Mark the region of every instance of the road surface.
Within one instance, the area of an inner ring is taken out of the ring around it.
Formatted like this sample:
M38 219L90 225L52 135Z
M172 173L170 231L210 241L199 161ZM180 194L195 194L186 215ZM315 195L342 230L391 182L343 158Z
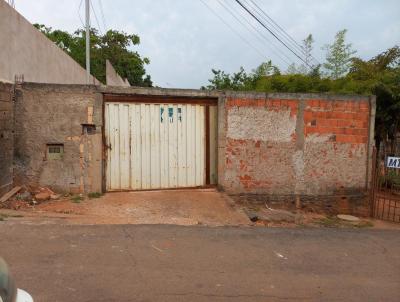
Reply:
M0 223L0 255L5 258L14 273L18 286L30 292L37 302L120 301L318 301L400 301L400 232L391 230L311 229L278 229L251 227L190 227L159 225L106 225L90 226L68 225L29 225Z

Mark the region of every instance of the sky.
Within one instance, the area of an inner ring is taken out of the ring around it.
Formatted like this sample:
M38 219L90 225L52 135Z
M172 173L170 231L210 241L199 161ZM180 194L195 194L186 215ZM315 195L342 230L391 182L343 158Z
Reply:
M92 25L104 32L110 28L141 36L141 44L131 48L151 61L146 70L150 74L155 85L163 87L184 88L199 88L207 83L212 76L211 69L219 69L230 73L238 71L241 66L250 71L269 59L283 71L287 69L289 63L301 64L300 60L275 39L272 35L238 5L235 0L92 0ZM400 0L241 0L242 3L250 7L255 3L299 44L308 34L312 34L315 41L313 55L318 62L324 62L326 51L321 47L332 42L337 31L347 29L347 42L351 43L360 58L368 59L395 45L400 45ZM32 23L38 23L55 28L72 32L82 26L84 18L84 1L80 0L15 0L16 10ZM295 46L284 40L293 50ZM237 16L236 20L229 12ZM266 21L262 21L270 28Z

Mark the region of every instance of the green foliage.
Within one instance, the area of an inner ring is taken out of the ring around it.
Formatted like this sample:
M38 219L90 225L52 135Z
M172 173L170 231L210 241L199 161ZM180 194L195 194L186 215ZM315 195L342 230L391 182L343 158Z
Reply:
M380 142L394 137L396 133L400 131L400 48L395 46L369 60L365 61L359 58L350 58L355 53L351 49L351 44L344 44L345 30L338 33L334 42L331 47L331 56L327 62L332 65L332 77L323 77L320 64L307 73L303 73L295 64L290 65L286 74L281 74L278 68L273 65L271 61L262 64L250 73L246 73L242 67L239 72L232 75L219 70L213 70L214 78L209 80L211 84L206 89L227 89L241 91L250 90L264 92L320 93L353 94L375 95L377 99L377 107L375 129L375 134L378 147ZM312 50L312 35L305 40L305 46Z
M304 63L298 66L297 67L295 63L290 64L287 69L286 74L292 75L299 74L307 75L309 73L310 67L311 66L313 65L312 60L312 53L314 40L312 34L309 34L302 42L301 46Z
M400 190L400 174L398 174L396 170L394 170L390 169L387 173L388 174L382 175L379 179L379 185L384 187L393 189Z
M259 66L251 73L247 74L242 66L238 72L231 75L220 70L211 69L214 76L212 79L209 79L210 84L206 87L202 87L202 89L217 90L222 90L226 89L242 91L250 90L254 90L260 78L267 76L275 75L279 75L280 71L277 67L273 65L271 61L263 63Z
M88 195L89 199L100 198L103 194L99 192L92 192L88 193Z
M367 61L356 58L352 60L352 62L349 73L345 78L348 89L355 93L369 93L377 96L377 108L375 132L378 144L386 138L393 139L395 135L399 130L400 106L400 48L395 46Z
M298 68L295 63L293 63L289 65L287 70L286 73L287 74L292 75L296 74L300 74L302 72L299 72Z
M323 66L327 71L329 76L334 79L337 79L345 75L349 70L352 58L356 51L352 50L352 44L345 44L345 37L347 30L343 29L336 34L333 44L329 45L329 44L324 47L327 52L326 59L326 63L323 64Z
M92 28L90 32L91 60L91 72L97 79L103 83L106 81L105 66L107 58L109 60L119 75L123 78L127 78L130 84L136 86L143 86L148 87L152 86L152 82L150 76L146 74L145 65L150 63L149 58L143 58L135 51L128 49L131 47L140 44L140 38L136 35L131 35L114 30L107 31L104 35L100 35L97 30ZM54 42L85 69L85 30L79 29L72 34L65 31L58 30L54 30L50 27L38 24L33 25Z
M71 196L71 201L74 203L79 203L85 199L81 196L77 195L72 197Z

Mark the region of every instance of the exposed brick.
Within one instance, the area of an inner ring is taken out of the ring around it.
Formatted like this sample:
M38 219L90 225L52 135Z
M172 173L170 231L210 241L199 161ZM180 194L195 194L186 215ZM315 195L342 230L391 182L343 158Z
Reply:
M281 107L281 101L279 100L273 100L272 102L272 106L275 107Z
M336 141L342 143L363 144L367 143L368 139L366 136L350 135L342 134L340 135L336 135Z
M355 115L355 113L338 112L331 112L329 115L330 118L341 119L347 119L351 120L354 119Z
M329 118L329 112L318 111L314 112L316 111L312 112L312 117L315 118Z
M334 111L340 112L344 112L346 109L346 102L340 101L335 101L333 107L334 107Z
M307 106L314 107L319 107L320 105L320 101L318 100L308 100L307 102Z
M313 112L309 111L305 111L304 114L304 121L306 122L310 122L314 117Z
M344 134L352 135L367 136L368 134L368 130L366 129L349 128L348 128L344 128L345 131Z
M316 120L316 124L317 126L328 127L337 127L338 125L338 121L335 119L318 119Z
M363 111L368 111L369 109L369 103L365 102L359 102L359 109Z
M345 128L329 127L325 127L318 126L314 127L306 127L306 134L344 134L345 132Z
M265 100L261 99L258 99L260 100L257 100L257 106L262 107L264 107L266 103L265 104Z
M355 125L354 121L352 120L346 120L340 119L336 121L338 122L337 123L338 127L354 127Z
M368 121L369 119L369 115L365 113L354 113L353 116L354 119L364 121Z

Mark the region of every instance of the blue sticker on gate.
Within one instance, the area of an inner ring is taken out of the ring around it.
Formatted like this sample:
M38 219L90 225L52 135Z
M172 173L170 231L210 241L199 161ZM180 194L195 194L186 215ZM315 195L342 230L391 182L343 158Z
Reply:
M181 122L182 122L182 108L178 108L177 111L178 121Z
M162 124L164 119L163 118L164 109L162 106L160 109L160 121Z

